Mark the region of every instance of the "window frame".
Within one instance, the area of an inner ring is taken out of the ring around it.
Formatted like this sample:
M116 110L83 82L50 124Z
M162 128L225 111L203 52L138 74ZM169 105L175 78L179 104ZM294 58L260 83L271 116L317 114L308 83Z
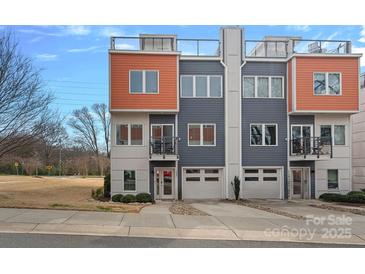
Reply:
M340 184L339 171L339 169L328 169L327 169L327 189L329 191L339 191L340 187L339 189ZM328 187L329 185L329 171L332 170L330 171L334 170L337 171L337 187L335 188L330 188Z
M115 124L115 139L114 144L115 146L119 146L126 147L124 146L135 147L140 147L144 146L144 124L140 123L128 123L123 122ZM140 145L132 145L131 142L131 126L133 125L138 125L142 126L142 144ZM117 144L118 138L117 140L117 135L118 127L122 126L120 125L127 125L128 127L128 137L127 144L123 145L124 144Z
M242 80L242 95L244 99L285 99L285 94L284 96L285 88L285 81L284 76L276 75L243 75ZM258 78L263 78L261 77L268 78L269 93L269 97L258 97ZM254 97L245 97L244 80L246 78L254 78ZM282 82L281 89L281 97L272 97L272 78L280 78Z
M325 72L315 71L317 72L313 72L312 79L312 83L313 95L318 96L341 96L342 94L342 73L340 72ZM339 74L340 86L340 90L339 94L331 94L329 88L329 74ZM325 74L325 93L323 94L317 94L315 93L314 84L315 78L315 74Z
M189 74L184 74L180 75L180 98L196 98L200 99L217 98L222 98L223 96L223 77L222 75L208 74L210 75L204 74L193 74L195 75ZM196 77L206 77L207 95L206 97L196 95ZM184 78L185 77L192 77L193 91L193 95L191 96L185 96L183 95L182 86L182 78ZM210 78L213 77L219 77L220 79L220 96L211 96L210 83Z
M341 147L348 146L347 137L347 128L346 124L321 124L319 125L320 133L321 135L321 130L322 126L330 126L331 128L331 140L332 146ZM343 144L335 144L335 126L342 126L344 127L344 131L345 143Z
M153 94L151 95L159 94L159 90L160 86L159 82L160 79L159 70L155 69L148 69L144 70L140 69L132 69L130 70L129 71L129 94L135 95L136 94ZM149 72L157 72L157 92L146 92L146 74L147 70ZM142 72L142 92L135 92L131 91L131 72Z
M137 191L137 170L133 169L124 169L122 170L123 176L122 186L123 192L128 193L136 193ZM125 171L134 171L135 179L134 178L135 184L134 182L135 188L134 190L125 190L125 174L124 176Z
M249 128L250 135L249 136L249 140L250 146L255 147L274 147L278 146L278 124L276 123L250 123ZM275 126L276 142L276 144L274 145L266 145L265 140L266 126ZM251 143L251 139L252 135L251 128L253 125L260 126L261 126L262 134L262 144L253 144Z
M187 143L189 147L215 147L216 145L216 124L214 123L188 123L187 126L187 138L188 142ZM190 143L189 134L189 130L191 125L195 125L195 126L199 125L200 127L200 141L198 145L191 145ZM214 144L210 145L204 145L204 142L203 129L206 125L215 127L214 128Z

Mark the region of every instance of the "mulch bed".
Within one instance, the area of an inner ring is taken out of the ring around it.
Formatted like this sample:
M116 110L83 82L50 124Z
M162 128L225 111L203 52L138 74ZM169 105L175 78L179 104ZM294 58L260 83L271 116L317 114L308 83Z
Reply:
M171 213L181 215L187 215L204 216L208 216L209 214L197 209L190 205L182 202L177 202L172 205L169 209Z

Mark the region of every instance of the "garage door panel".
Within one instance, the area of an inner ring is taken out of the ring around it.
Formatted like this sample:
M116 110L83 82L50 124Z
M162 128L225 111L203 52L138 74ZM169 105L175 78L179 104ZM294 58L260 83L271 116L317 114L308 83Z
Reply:
M280 199L281 193L281 188L282 178L281 174L282 170L281 168L275 168L261 167L255 168L251 167L243 168L243 188L242 190L244 198L260 198L264 199L269 198L276 199Z
M183 168L182 172L183 194L183 199L221 199L223 196L223 168L213 168L207 167L205 168Z

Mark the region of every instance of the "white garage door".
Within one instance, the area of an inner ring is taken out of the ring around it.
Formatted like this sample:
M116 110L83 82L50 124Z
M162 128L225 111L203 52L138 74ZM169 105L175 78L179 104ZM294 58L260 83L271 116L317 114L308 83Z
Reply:
M280 199L281 199L282 177L282 168L259 168L248 167L243 169L243 187L242 191L244 198Z
M223 168L183 168L182 171L183 199L219 199L223 198Z

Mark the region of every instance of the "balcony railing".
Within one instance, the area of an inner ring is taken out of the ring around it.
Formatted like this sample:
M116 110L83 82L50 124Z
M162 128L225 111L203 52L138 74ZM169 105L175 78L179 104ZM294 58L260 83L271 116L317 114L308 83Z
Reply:
M365 88L365 74L362 74L360 77L360 86L361 88Z
M311 137L302 137L304 138L299 138L291 139L290 142L290 155L293 156L304 156L304 160L307 156L315 156L320 159L320 156L330 156L332 159L333 153L333 148L331 138Z
M152 137L150 139L150 158L154 155L161 155L165 158L165 155L174 155L178 156L178 144L179 138L177 137L173 137L169 136L167 137L156 138Z
M293 52L296 53L304 53L313 54L317 53L336 54L350 54L351 52L351 43L350 41L338 40L310 40L294 39L293 42Z
M111 50L136 51L164 51L162 52L171 51L180 51L182 56L220 56L220 41L216 39L177 39L173 37L146 36L136 37L124 37L120 36L118 37L111 37L111 42L110 46Z
M277 41L269 40L265 41L261 40L246 40L244 49L245 51L245 56L247 57L251 57L278 58L286 58L288 55L288 42L286 41Z

